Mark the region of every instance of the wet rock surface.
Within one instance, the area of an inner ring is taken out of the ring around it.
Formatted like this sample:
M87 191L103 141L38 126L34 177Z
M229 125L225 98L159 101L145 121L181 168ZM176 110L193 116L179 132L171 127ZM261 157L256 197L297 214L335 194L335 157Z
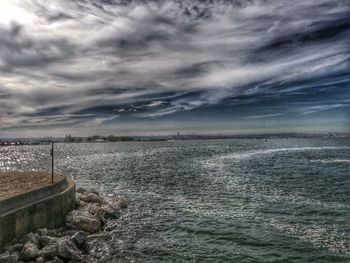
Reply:
M87 189L79 187L76 194L77 204L76 209L67 214L66 218L65 225L57 229L47 229L43 228L39 229L34 233L30 233L17 240L14 240L6 246L0 250L0 263L33 262L41 263L90 262L105 262L110 259L111 247L114 241L113 237L110 233L121 225L118 221L123 209L127 208L127 201L124 197L110 196L107 201L96 189Z
M66 220L66 226L71 229L73 229L85 231L89 233L93 233L97 232L101 230L101 225L102 225L99 219L87 211L84 211L74 210L67 215Z
M28 242L28 243L25 244L22 251L20 255L20 259L23 260L29 260L34 259L40 256L40 251L37 246L36 244Z
M0 263L13 263L18 262L18 256L16 255L12 255L7 253L3 253L5 254L0 255Z
M63 259L70 260L74 260L81 261L82 257L82 253L75 245L71 238L68 236L69 237L64 237L58 240L57 245L58 243L58 250L57 248L58 254L58 256Z

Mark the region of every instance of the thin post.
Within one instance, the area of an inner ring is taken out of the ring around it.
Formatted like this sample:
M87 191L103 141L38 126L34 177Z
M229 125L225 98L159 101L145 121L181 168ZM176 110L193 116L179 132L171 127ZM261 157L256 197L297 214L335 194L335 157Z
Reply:
M51 166L51 175L52 183L54 183L54 142L51 142L51 147L52 145L51 152L51 157L52 161Z

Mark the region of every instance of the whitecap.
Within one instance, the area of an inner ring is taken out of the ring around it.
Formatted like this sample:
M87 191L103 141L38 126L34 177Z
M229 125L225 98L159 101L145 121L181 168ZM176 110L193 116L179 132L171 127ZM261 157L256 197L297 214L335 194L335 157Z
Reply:
M317 159L315 160L311 160L311 162L315 162L328 163L349 163L350 165L350 159L337 159L327 160L321 159Z

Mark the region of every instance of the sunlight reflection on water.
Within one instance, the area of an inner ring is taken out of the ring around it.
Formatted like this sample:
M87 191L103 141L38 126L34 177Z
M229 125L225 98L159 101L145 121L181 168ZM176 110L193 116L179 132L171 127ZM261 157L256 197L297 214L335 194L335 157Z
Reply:
M253 258L259 262L269 262L282 259L298 262L312 261L319 262L335 262L349 257L350 223L349 163L350 149L348 140L284 140L265 141L259 140L241 140L129 143L81 144L57 144L56 170L73 178L80 184L97 187L106 194L115 193L125 195L131 200L129 212L121 218L121 226L117 234L122 243L115 244L114 262L187 262L195 259L199 262L226 261ZM22 170L50 170L49 146L0 147L0 171L17 169Z

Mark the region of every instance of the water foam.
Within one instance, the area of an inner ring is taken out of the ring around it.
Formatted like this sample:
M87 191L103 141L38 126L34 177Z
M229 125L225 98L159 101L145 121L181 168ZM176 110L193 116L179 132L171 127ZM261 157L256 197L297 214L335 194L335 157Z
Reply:
M350 147L337 147L325 146L323 147L302 147L286 148L266 149L262 149L240 153L235 153L224 156L221 156L225 159L243 159L252 157L256 155L267 154L271 154L285 152L295 152L310 151L331 150L339 150L350 149Z
M321 159L317 159L315 160L311 160L311 162L329 163L349 163L350 165L350 159L337 159L327 160Z

